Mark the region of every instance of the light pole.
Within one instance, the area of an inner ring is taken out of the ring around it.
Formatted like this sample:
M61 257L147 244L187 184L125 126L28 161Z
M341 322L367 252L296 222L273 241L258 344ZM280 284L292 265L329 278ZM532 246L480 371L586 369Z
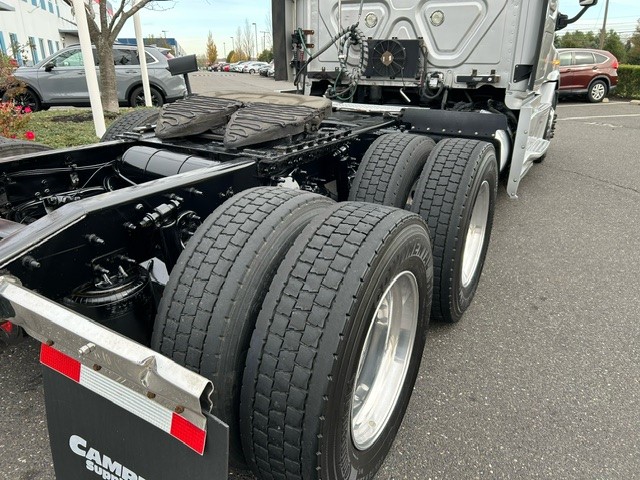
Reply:
M226 42L223 42L223 50L225 59L225 61L227 56L226 51Z
M232 41L232 50L235 54L235 46L234 37L232 36L230 37Z
M257 30L257 26L255 22L251 24L254 26L255 38L256 56L255 56L257 61L258 59L258 52L259 48L258 45Z
M266 50L266 34L270 32L267 31L261 31L260 33L264 34L263 35L263 51Z

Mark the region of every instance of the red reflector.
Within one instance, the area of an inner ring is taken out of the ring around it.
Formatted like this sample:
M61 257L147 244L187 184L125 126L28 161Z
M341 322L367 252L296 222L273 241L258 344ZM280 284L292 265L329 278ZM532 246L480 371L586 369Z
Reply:
M201 455L204 453L205 442L206 438L206 432L197 427L188 421L183 417L173 412L170 434L184 443L189 447Z
M14 326L11 322L7 321L1 324L0 323L0 328L6 332L7 333L12 333Z
M81 363L45 344L41 344L40 362L45 365L75 381L80 382Z
M614 60L612 66L612 68L617 70L619 68L619 64L618 60Z

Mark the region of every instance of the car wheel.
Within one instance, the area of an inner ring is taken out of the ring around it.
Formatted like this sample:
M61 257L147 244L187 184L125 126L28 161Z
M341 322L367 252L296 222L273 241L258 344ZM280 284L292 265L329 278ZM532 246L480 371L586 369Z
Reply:
M253 69L252 68L249 72L251 75L255 74L255 70Z
M148 125L152 125L156 123L159 116L160 110L157 108L149 108L129 112L123 115L113 122L107 129L101 138L100 142L104 142L116 140L125 132L131 132L134 128Z
M590 85L588 93L588 98L591 103L598 103L603 101L606 96L608 92L608 87L606 83L602 80L596 80Z
M478 286L490 239L497 192L498 171L495 150L491 143L475 140L450 138L439 142L429 156L417 185L412 211L418 213L427 221L433 246L434 274L434 286L432 310L432 319L450 323L457 322L470 304Z
M22 91L18 93L4 93L2 100L5 101L13 101L15 105L21 107L22 111L25 111L28 107L33 113L42 109L42 105L40 100L38 96L31 88L27 87Z
M349 200L373 203L401 208L409 208L412 202L416 184L426 161L436 143L430 138L425 136L405 133L393 133L381 135L371 144L365 153L354 178L349 194Z
M357 202L346 202L332 208L312 221L293 244L272 282L259 315L248 353L241 394L240 425L245 457L258 477L294 480L360 480L373 478L385 459L400 425L411 395L423 352L429 315L432 279L431 248L425 222L416 215L399 209Z
M143 87L139 86L133 90L130 96L130 107L142 107L146 105L145 100ZM152 86L151 85L150 89L152 100L152 105L155 107L161 107L164 103L164 99L162 94L159 90Z
M257 187L236 195L214 211L199 228L190 240L173 270L159 306L151 344L154 349L211 380L215 386L212 398L214 406L212 413L229 425L230 455L231 466L242 467L244 462L240 440L238 409L246 354L258 314L271 281L293 242L308 223L334 204L330 199L313 193L270 187Z

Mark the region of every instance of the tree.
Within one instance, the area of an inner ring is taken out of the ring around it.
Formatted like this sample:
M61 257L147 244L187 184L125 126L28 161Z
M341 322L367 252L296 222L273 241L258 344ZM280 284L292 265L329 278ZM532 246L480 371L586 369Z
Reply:
M241 61L245 61L249 59L249 58L246 53L245 53L240 49L235 49L237 50L231 52L232 54L229 58L229 63L235 63Z
M627 52L626 59L627 63L636 65L640 65L640 22L639 20L635 33L632 35L627 44Z
M174 51L172 46L168 43L167 39L163 37L156 37L153 35L148 35L148 37L142 40L146 46L154 46L161 48L165 48L169 49L171 53L175 55L175 51Z
M98 6L98 14L94 11L93 6L94 2L85 3L88 25L91 41L96 48L99 66L99 81L101 88L101 98L103 109L107 112L118 112L119 108L118 102L115 69L112 47L127 20L154 0L138 0L136 4L129 0L118 0L112 15L108 11L109 2L105 0L100 0ZM73 7L72 0L63 0L67 3Z
M252 58L254 50L255 44L253 29L247 18L243 27L238 27L236 33L236 43L237 49L241 50L246 53L248 59Z
M273 61L274 56L273 51L270 49L266 49L262 51L258 57L259 62L260 61L267 62L271 62L272 59Z
M232 60L233 57L234 59L235 51L236 50L232 50L227 54L226 61L228 63L233 63Z
M206 55L208 63L211 64L216 63L218 55L217 48L213 40L213 37L211 31L209 31L207 39L206 48Z
M612 54L618 59L620 63L625 63L626 53L625 46L620 37L618 33L611 29L605 36L604 46L604 50L608 51Z
M579 30L573 32L568 32L560 37L558 47L561 48L598 48L599 44L599 38L592 32L583 32Z

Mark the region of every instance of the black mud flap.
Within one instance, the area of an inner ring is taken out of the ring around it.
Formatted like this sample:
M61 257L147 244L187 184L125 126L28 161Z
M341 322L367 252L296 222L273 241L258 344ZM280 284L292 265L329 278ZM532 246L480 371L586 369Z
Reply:
M204 451L201 455L164 431L91 391L74 381L43 365L43 375L48 426L56 476L57 480L160 480L164 479L219 480L228 479L228 427L215 417L207 415L207 430Z

